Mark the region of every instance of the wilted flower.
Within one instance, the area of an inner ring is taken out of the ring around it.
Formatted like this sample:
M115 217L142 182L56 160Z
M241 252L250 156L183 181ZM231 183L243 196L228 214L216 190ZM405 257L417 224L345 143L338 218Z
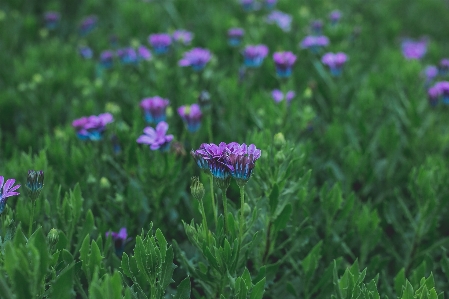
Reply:
M169 100L162 98L158 96L143 99L140 103L140 107L141 107L144 113L145 118L148 123L158 123L166 120L166 109L169 104Z
M291 52L288 51L284 52L276 52L273 54L273 58L275 63L277 75L282 78L286 78L291 76L292 71L292 67L296 60L296 56Z
M85 59L91 59L93 57L93 53L92 49L86 46L80 46L78 49L78 51L81 57Z
M114 121L112 114L108 113L104 113L97 116L93 115L88 117L84 117L77 119L72 122L72 126L74 127L77 133L78 138L82 140L89 140L94 141L101 140L107 124L108 124Z
M121 257L124 251L125 245L128 239L127 229L124 227L122 228L121 228L119 232L106 232L105 235L107 237L111 236L114 242L114 245L117 256Z
M179 66L184 67L191 66L194 71L201 71L210 60L211 58L211 54L209 50L201 48L195 48L191 50L184 53L183 57L178 63Z
M279 11L272 11L267 17L266 22L270 24L275 24L281 29L286 32L290 31L291 29L292 16L286 13Z
M231 46L235 47L240 45L242 39L244 34L244 30L241 28L230 28L227 32L228 40L228 44Z
M174 41L180 43L184 45L190 45L193 38L193 33L185 30L177 30L173 32L172 36Z
M2 214L6 206L7 198L13 196L19 195L20 193L18 192L14 192L21 186L19 185L13 186L15 182L15 179L8 179L5 183L4 181L4 177L0 175L0 214Z
M47 29L52 30L56 28L58 26L60 18L60 14L58 12L50 11L44 14L45 25Z
M343 65L346 63L347 59L348 59L346 54L341 52L335 53L333 53L329 52L324 55L321 60L323 64L327 65L330 69L331 74L334 76L340 76L341 74Z
M261 44L259 45L252 45L246 46L244 50L243 51L244 59L244 63L246 67L260 67L265 57L267 56L269 51L267 46Z
M302 40L300 44L301 48L308 49L310 49L313 53L317 53L321 48L326 46L329 44L329 40L326 36L322 35L320 36L307 36Z
M449 72L449 59L447 58L445 58L441 60L439 64L439 72L441 76L444 76L448 74Z
M40 171L29 170L28 172L26 186L26 191L28 196L33 200L37 199L39 197L40 193L44 186L44 173L42 170Z
M151 127L147 127L143 130L144 134L137 139L137 143L149 145L151 150L156 150L165 151L169 149L170 143L173 139L173 135L166 135L169 126L165 121L161 121L156 125L156 130Z
M413 59L421 59L425 54L427 50L427 39L423 38L421 40L417 41L410 39L406 39L402 42L401 46L402 48L402 52L405 58L410 60Z
M152 59L152 55L150 50L144 46L139 46L137 50L138 57L141 59L146 60L148 61Z
M179 107L177 111L186 125L188 130L193 133L197 131L200 127L201 124L202 114L200 107L198 104L193 104L189 106L187 105L186 105Z
M83 36L87 35L89 33L96 27L98 18L94 15L90 15L83 19L80 25L79 31L80 29L80 34Z
M340 20L342 15L340 11L339 10L335 10L333 11L329 14L329 18L330 20L332 25L336 25L339 21Z
M109 50L104 50L100 55L100 65L104 68L108 69L112 67L113 65L113 61L114 55L113 51Z
M285 98L284 95L280 90L277 89L272 91L272 95L273 99L276 103L278 103L285 99L287 102L287 104L289 104L294 96L295 96L295 92L293 91L289 91L285 94Z
M318 35L318 36L322 34L323 22L320 20L315 20L313 21L312 22L310 26L311 30L311 31L314 35Z
M162 33L158 34L151 34L148 39L148 40L150 44L153 48L155 53L158 54L162 54L167 53L169 49L171 44L172 44L172 40L170 35L165 33Z

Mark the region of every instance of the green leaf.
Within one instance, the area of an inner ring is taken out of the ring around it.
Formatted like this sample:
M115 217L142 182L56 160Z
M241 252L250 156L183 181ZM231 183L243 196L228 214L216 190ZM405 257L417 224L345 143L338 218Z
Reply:
M405 284L406 279L405 274L405 270L403 267L395 277L394 280L394 284L396 295L396 296L400 297L401 296L403 287Z
M275 220L273 224L275 233L276 232L278 232L284 229L289 221L292 213L293 209L291 204L287 204L282 211Z
M82 268L88 279L90 279L88 269L88 265L89 261L88 258L89 254L89 250L90 236L88 235L86 235L83 241L82 245L80 249L80 259L82 262Z
M172 281L173 272L175 267L173 263L174 254L173 252L173 248L170 246L166 252L166 255L165 260L162 266L161 279L161 286L164 291Z
M155 234L158 241L159 246L160 250L161 258L162 260L166 260L165 259L167 248L167 242L164 236L159 228L156 230L156 234Z
M129 259L128 255L124 252L122 256L121 265L122 271L123 269L123 274L125 274L127 276L132 279L133 277L133 273L131 271L129 264Z
M102 256L99 248L95 240L93 240L91 246L91 252L89 258L89 265L91 276L94 272L97 267L99 271L102 267Z
M74 264L72 264L63 269L60 274L56 277L54 282L51 285L52 294L51 298L55 298L62 299L69 298L67 299L73 298L74 292L73 293L74 275ZM29 298L31 297L26 297Z
M264 278L258 282L253 288L251 292L250 299L262 299L264 292L264 288L266 279Z
M134 257L138 268L140 272L144 277L145 278L147 283L152 284L153 282L150 278L147 273L146 256L146 251L141 236L137 236L136 239L136 243L134 251Z
M190 283L190 279L191 278L187 277L178 285L176 295L173 296L174 299L190 299L190 294L191 290Z
M402 295L401 299L414 299L414 293L413 288L409 281L407 280L406 279L406 283L404 291Z
M319 243L315 245L305 258L303 260L301 264L307 278L308 279L310 279L317 268L318 266L318 261L320 260L321 256L320 252L321 252L322 241L319 242Z
M269 196L269 199L270 213L272 216L275 212L278 204L279 194L279 188L277 184L274 184L271 192Z
M12 292L12 291L7 284L3 276L4 275L0 275L0 294L2 294L2 298L7 299L13 299L15 298Z

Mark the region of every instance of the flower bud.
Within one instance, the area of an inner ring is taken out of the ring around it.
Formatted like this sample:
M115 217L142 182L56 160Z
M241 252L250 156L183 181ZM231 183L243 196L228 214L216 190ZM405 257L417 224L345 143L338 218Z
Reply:
M103 189L109 189L111 185L109 181L106 177L102 177L100 180L100 187Z
M205 190L203 184L200 182L198 177L192 177L191 187L190 185L190 187L192 196L199 201L201 201L204 196L205 192Z
M275 155L274 159L276 164L279 164L284 162L286 158L284 153L282 152L277 152Z
M28 173L26 185L26 191L28 196L33 200L37 199L39 196L41 191L44 186L44 172L40 170L40 171L29 170Z
M47 238L48 242L50 245L54 245L58 242L59 238L59 231L57 229L53 228L49 231Z
M274 145L277 150L279 150L285 145L286 141L284 136L282 132L280 132L274 135Z

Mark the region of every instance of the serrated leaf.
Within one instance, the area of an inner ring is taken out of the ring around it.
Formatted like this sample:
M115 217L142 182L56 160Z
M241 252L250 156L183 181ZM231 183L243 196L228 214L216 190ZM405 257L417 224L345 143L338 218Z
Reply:
M253 288L251 292L250 299L262 299L264 292L264 288L266 279L264 278L258 282Z
M96 241L93 240L91 246L91 252L89 258L89 263L90 275L93 275L94 272L97 267L99 271L101 269L102 257L100 250L96 242Z
M402 294L403 287L405 284L406 279L405 274L405 270L403 267L395 277L394 280L394 285L396 293L396 296L400 297Z
M166 256L167 246L167 242L164 236L159 228L156 230L156 234L155 234L158 241L159 246L160 250L161 258L163 260L165 260Z
M123 275L124 274L130 278L132 279L133 277L133 273L131 271L129 264L129 256L125 253L123 253L121 263L121 267L123 271Z
M165 260L162 266L161 279L161 286L164 291L172 281L173 272L175 267L173 263L174 254L173 252L173 248L170 246L166 252L166 255Z

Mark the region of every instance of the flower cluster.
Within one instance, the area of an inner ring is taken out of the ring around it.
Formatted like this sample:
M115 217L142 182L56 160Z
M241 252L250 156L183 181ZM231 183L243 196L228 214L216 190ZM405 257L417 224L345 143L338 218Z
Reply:
M210 60L211 58L211 54L209 50L201 48L195 48L191 50L184 53L183 57L180 61L179 59L178 65L184 67L191 66L194 71L201 71Z
M172 38L169 34L163 33L159 33L161 34L151 34L148 39L149 44L153 47L155 53L159 55L160 54L164 54L168 52L172 43Z
M244 143L240 145L236 142L232 142L228 144L221 142L220 145L203 143L199 149L190 151L192 156L200 168L205 171L212 174L219 188L226 189L229 185L231 177L234 178L239 186L244 186L250 178L253 172L255 166L255 162L261 157L261 150L256 148L254 144L248 146Z
M166 151L170 148L170 143L174 137L173 135L166 135L169 125L164 121L162 121L157 124L156 129L151 127L147 127L143 130L144 134L137 139L137 143L144 144L149 146L151 150L155 150Z
M243 51L244 61L244 63L246 67L260 67L264 59L268 54L269 51L267 46L262 44L258 45L247 45Z
M267 17L266 22L270 24L276 24L279 28L285 32L289 32L291 29L292 16L286 13L279 11L275 10L277 11L272 11Z
M177 111L180 116L186 125L188 130L193 133L197 131L200 127L201 124L202 114L200 107L198 104L193 104L189 106L187 105L186 105L179 107Z
M20 193L15 191L21 186L19 185L13 186L15 182L15 179L8 179L5 183L4 181L4 177L0 175L0 215L4 210L6 206L7 198L13 196L19 195Z
M425 54L427 51L427 40L423 38L418 41L417 41L410 39L405 39L402 43L401 45L403 54L406 59L411 60L413 59L418 60L422 58Z
M166 120L166 109L169 104L169 100L160 97L156 95L155 97L145 98L140 102L140 106L144 113L145 118L148 123L158 123Z
M342 72L342 68L343 66L346 62L348 58L346 54L342 52L334 53L330 52L323 55L323 56L321 60L323 64L327 65L329 67L330 71L333 76L340 76Z
M432 106L436 106L440 100L440 98L443 104L449 105L449 81L441 81L436 83L431 87L427 90L430 105Z
M94 141L101 140L105 129L106 125L114 121L112 114L108 113L104 113L97 116L93 115L88 117L84 117L77 119L72 122L72 126L74 127L77 132L77 136L82 140L90 140Z
M275 63L277 75L282 78L289 78L292 72L292 67L296 60L296 56L291 52L287 51L285 52L275 52L273 55L273 59Z
M291 101L294 97L296 92L292 91L288 91L284 96L283 92L277 89L275 90L273 90L271 94L273 99L276 103L279 103L285 99L288 105Z

